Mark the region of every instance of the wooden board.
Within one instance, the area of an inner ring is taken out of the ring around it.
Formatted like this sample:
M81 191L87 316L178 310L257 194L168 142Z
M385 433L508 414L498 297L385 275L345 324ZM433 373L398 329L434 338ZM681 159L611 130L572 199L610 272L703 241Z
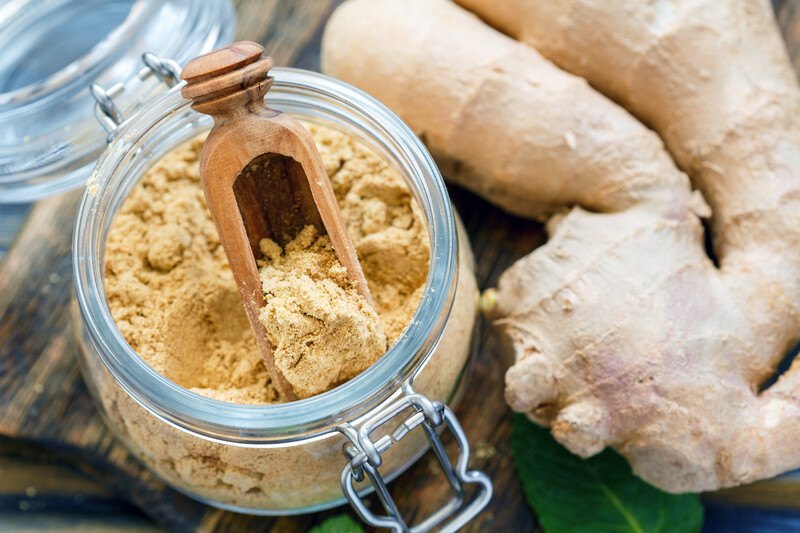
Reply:
M108 529L133 530L144 526L135 508L160 525L175 530L232 531L251 529L266 531L304 531L326 517L347 511L343 508L315 515L273 518L255 517L220 511L198 503L171 490L144 469L107 430L87 394L75 363L67 310L71 289L70 236L79 194L70 193L35 204L0 268L0 406L0 465L0 503L9 501L31 512L46 506L57 511L70 510L73 524L80 513L99 512L132 516L130 524L108 523ZM480 394L480 401L465 402L456 411L476 449L473 466L487 472L494 481L495 495L487 510L467 530L538 531L516 478L509 449L510 413L503 400L503 375L508 362L498 359L498 346L484 322L478 328L474 370L467 386ZM238 0L237 5L239 23L238 38L260 41L278 64L317 70L321 28L339 0ZM452 198L467 226L477 258L479 286L493 287L499 274L514 261L545 241L540 225L511 217L470 194L451 187ZM407 513L421 516L431 511L437 502L427 485L433 466L424 459L391 486ZM795 0L781 0L775 4L796 65L800 65L800 13ZM797 485L792 485L793 492L778 491L781 502L797 501ZM71 527L65 522L56 522L55 529ZM59 476L59 483L45 482L51 476ZM7 509L0 505L0 521ZM70 469L76 469L84 475L72 475ZM16 486L21 490L1 490Z

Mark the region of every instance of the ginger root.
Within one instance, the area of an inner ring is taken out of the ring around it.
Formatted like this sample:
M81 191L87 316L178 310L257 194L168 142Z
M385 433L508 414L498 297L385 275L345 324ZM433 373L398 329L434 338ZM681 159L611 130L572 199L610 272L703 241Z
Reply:
M555 438L575 453L588 458L610 445L624 455L641 478L670 492L710 490L757 480L800 466L800 362L763 393L758 389L800 334L800 132L797 124L800 96L766 0L690 0L668 3L526 0L458 0L501 29L534 45L563 68L584 77L656 130L666 143L625 110L589 86L584 79L560 70L532 48L494 31L472 14L445 0L351 0L334 12L323 40L323 69L372 93L396 111L424 138L448 177L514 214L539 218L570 209L548 221L549 242L512 266L501 278L489 312L516 362L507 373L507 398L512 408L551 428ZM672 158L686 171L713 208L712 226L719 267L705 253L701 219L712 213Z

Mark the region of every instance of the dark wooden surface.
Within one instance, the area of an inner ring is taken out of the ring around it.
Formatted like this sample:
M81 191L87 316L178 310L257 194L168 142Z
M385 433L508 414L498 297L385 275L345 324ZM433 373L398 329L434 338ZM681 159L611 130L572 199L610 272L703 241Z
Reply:
M88 396L75 363L67 310L70 293L70 235L79 193L68 193L33 205L0 209L0 255L10 246L0 266L0 524L0 528L61 530L146 531L157 526L174 530L231 531L304 531L328 516L348 511L340 509L314 515L272 518L255 517L214 510L175 493L149 474L105 428ZM494 481L495 495L488 509L467 530L534 531L538 529L516 479L508 444L511 416L502 398L503 376L507 363L499 359L497 345L485 322L478 327L474 369L469 382L468 396L456 411L476 449L473 466L487 472ZM262 42L278 64L318 70L321 29L339 0L238 0L238 37ZM511 263L545 241L540 225L509 216L470 194L451 187L451 195L466 224L477 257L479 287L494 286L498 275ZM434 468L425 458L391 486L408 515L424 515L436 506L435 489L428 484ZM775 1L785 35L791 43L800 43L800 24L796 0ZM745 524L741 513L714 507L709 514L711 530L715 524ZM790 528L797 518L768 514L768 522ZM790 47L797 66L800 62L796 46Z

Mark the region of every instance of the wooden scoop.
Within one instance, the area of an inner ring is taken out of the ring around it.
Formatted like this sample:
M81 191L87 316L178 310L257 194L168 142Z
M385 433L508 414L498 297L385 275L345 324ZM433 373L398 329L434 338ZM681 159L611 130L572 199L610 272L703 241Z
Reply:
M200 175L207 203L240 293L255 337L273 381L288 399L296 398L291 386L274 364L273 349L258 318L259 311L265 304L256 261L261 239L267 237L284 246L307 225L314 225L321 234L328 234L338 258L361 295L372 302L363 272L341 216L332 186L310 133L297 120L282 112L266 107L264 97L274 81L268 74L274 63L270 57L261 57L265 49L256 43L244 41L232 44L193 59L183 69L181 77L188 82L181 92L184 97L193 100L192 109L213 117L214 125L203 147L200 165Z

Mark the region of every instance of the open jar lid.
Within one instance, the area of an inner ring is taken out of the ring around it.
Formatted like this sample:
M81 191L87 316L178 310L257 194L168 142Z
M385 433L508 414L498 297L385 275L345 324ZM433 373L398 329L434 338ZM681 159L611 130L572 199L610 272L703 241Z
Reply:
M90 91L92 82L107 88L119 83L125 83L124 96L115 102L126 117L132 115L165 87L158 78L141 76L143 54L152 51L181 64L232 39L235 23L235 16L230 0L11 0L0 7L0 170L0 204L31 201L83 185L106 144L107 135L94 117L95 100Z

